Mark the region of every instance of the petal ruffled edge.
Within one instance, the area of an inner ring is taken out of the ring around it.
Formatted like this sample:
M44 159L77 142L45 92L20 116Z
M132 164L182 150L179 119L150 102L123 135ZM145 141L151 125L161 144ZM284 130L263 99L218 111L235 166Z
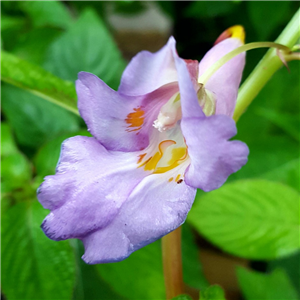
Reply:
M62 240L70 238L80 238L87 235L92 232L107 227L115 218L119 212L121 206L127 199L131 192L147 174L143 169L139 168L137 163L139 158L137 153L110 152L105 149L98 141L91 137L78 136L65 140L62 146L62 150L58 166L55 175L47 176L38 191L38 198L43 207L51 210L51 212L44 221L42 227L46 235L53 240Z
M181 125L183 133L186 139L191 163L185 174L185 180L187 184L193 187L201 189L206 192L216 189L222 186L230 175L240 169L248 160L249 149L245 143L238 141L229 141L237 132L235 123L230 117L223 115L213 115L213 116L202 118L187 118L182 120Z
M196 189L185 184L184 181L177 182L173 180L169 182L170 176L176 176L171 172L160 174L155 174L145 177L141 182L132 192L128 199L122 206L118 215L112 223L104 229L93 233L82 239L85 247L85 253L82 257L86 263L92 264L116 262L125 259L133 252L151 243L179 227L185 220L194 200L196 193ZM179 172L184 173L184 170L177 169L174 174Z

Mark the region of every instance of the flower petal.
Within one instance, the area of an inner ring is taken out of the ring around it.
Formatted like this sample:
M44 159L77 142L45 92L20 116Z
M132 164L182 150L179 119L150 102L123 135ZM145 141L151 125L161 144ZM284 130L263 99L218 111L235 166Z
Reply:
M108 150L125 151L137 151L143 149L148 146L153 123L157 116L160 109L178 89L176 84L165 86L152 93L142 96L134 97L123 95L111 89L101 80L96 76L92 74L84 72L80 72L78 76L79 78L76 83L76 87L78 98L78 105L79 111L86 123L91 134Z
M143 51L139 53L134 57L126 68L122 76L120 85L118 91L123 94L132 96L143 95L151 92L166 84L178 81L177 80L177 75L174 63L172 52L175 47L175 41L173 37L171 37L166 45L156 53L152 53L147 51Z
M185 61L179 57L175 50L173 50L173 54L178 75L178 82L180 94L181 103L182 117L184 118L203 117L205 116L199 104L196 92L190 74L188 67Z
M195 197L196 189L186 185L183 180L175 182L175 178L180 172L182 176L186 167L187 166L161 174L154 174L146 177L132 192L129 198L123 205L118 215L112 223L106 228L93 233L82 239L85 247L84 261L91 264L109 262L121 261L133 252L160 238L164 235L177 228L185 221L187 214L190 209ZM168 180L173 177L172 181Z
M230 60L217 71L208 81L205 86L205 88L214 93L216 97L216 114L224 114L232 117L234 110L239 86L242 76L243 69L245 64L245 53L242 53ZM230 52L238 47L243 45L241 40L237 38L228 38L217 44L209 51L206 54L199 64L199 77L212 65L226 54Z
M195 197L196 189L186 185L182 179L187 164L183 164L176 168L161 174L152 174L138 167L139 152L132 153L112 152L108 151L94 138L78 136L68 139L63 143L61 155L56 175L46 177L38 192L38 199L44 207L52 211L44 220L42 227L46 235L53 240L62 240L72 238L82 239L86 250L83 258L88 263L98 263L118 261L124 259L134 251L152 242L178 227L183 223Z
M38 191L38 199L44 207L52 211L46 218L43 224L43 229L48 237L55 240L60 240L70 238L79 238L85 236L89 233L109 225L119 212L120 208L131 192L134 188L148 173L141 168L137 168L138 155L134 153L110 152L105 149L96 139L88 137L78 136L66 140L62 146L62 151L56 174L52 176L47 176Z
M247 145L239 141L227 141L236 134L236 126L234 121L230 118L224 115L213 115L215 116L200 118L187 118L182 120L181 126L188 148L189 155L191 159L191 164L185 174L185 183L193 187L199 188L207 192L220 187L227 179L229 175L237 171L246 163L249 152Z

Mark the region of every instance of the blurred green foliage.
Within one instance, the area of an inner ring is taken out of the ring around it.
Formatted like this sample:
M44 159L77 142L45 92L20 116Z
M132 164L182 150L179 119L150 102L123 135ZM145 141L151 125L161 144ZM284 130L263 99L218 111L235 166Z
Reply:
M180 295L176 297L171 300L192 300L192 298L190 296L186 295Z
M242 291L245 296L246 300L268 299L269 300L298 300L296 289L294 288L283 270L277 269L269 274L263 274L256 272L247 270L242 268L237 269L238 278Z
M46 58L44 64L45 69L65 80L70 80L74 82L77 78L78 72L83 71L90 72L96 75L102 79L113 88L117 89L123 70L125 67L125 63L109 32L94 10L89 9L85 9L74 25L64 33L54 42L50 46L47 51Z
M2 81L2 123L1 132L2 249L2 290L7 300L22 299L72 299L76 300L115 299L164 299L165 295L159 241L140 250L121 263L92 266L84 264L80 258L83 252L83 246L77 241L55 242L46 238L39 226L47 213L37 202L35 193L44 176L54 174L62 140L75 135L89 135L83 122L79 117L63 108L76 109L74 82L79 71L88 71L97 75L113 88L117 87L126 63L114 40L106 14L107 6L111 5L115 13L130 16L144 12L147 3L143 1L65 1L2 1L1 9ZM268 270L276 270L270 274L239 269L237 273L241 290L246 300L285 299L299 299L299 262L299 214L299 62L290 62L290 73L284 68L277 72L251 105L239 122L237 139L245 141L250 149L249 162L242 170L229 178L230 182L217 191L207 194L199 191L187 225L183 226L183 266L185 283L192 288L201 289L201 299L224 299L224 291L218 286L208 286L199 258L199 246L194 237L203 236L222 250L252 260L260 259ZM177 41L178 52L182 57L200 60L209 49L219 34L232 25L241 24L245 27L248 42L275 39L296 11L298 5L296 1L273 2L245 1L158 1L154 3L174 22L173 34ZM247 77L264 53L264 49L247 53L247 62L243 79ZM183 294L175 299L191 299ZM62 108L44 99L61 104Z
M200 300L225 300L225 295L223 290L220 286L216 285L212 285L203 291L201 291L200 298Z

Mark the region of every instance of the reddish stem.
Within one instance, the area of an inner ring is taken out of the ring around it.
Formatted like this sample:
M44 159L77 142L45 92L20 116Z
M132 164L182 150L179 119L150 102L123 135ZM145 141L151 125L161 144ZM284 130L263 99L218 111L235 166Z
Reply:
M182 270L181 243L181 227L178 228L162 238L162 249L163 265L165 282L166 292L166 299L168 300L173 298L184 293L184 288Z

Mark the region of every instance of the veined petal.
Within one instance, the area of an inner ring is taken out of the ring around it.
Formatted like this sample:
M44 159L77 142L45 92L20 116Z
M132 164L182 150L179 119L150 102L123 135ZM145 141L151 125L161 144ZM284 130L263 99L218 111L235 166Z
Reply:
M72 238L78 238L83 241L85 248L84 260L89 264L119 261L127 257L134 251L152 242L178 227L183 223L195 197L196 189L185 184L183 178L188 161L164 173L152 173L139 166L140 152L127 153L108 151L94 138L78 136L68 139L63 143L61 156L57 169L56 175L46 177L38 192L38 199L44 207L52 211L44 220L42 227L46 235L53 240L62 240Z
M245 64L245 54L243 53L230 60L217 71L212 76L205 85L205 88L214 93L216 100L216 114L224 114L232 117L234 110L239 86L242 76L243 69ZM243 44L241 40L237 38L228 38L215 45L212 49L208 51L199 64L199 77L213 64L225 55Z
M176 84L171 84L163 87L157 90L152 93L141 96L135 97L124 95L111 89L101 80L96 76L92 74L84 72L80 72L78 76L79 78L76 83L76 87L78 98L78 105L79 111L86 123L91 134L108 150L125 151L137 151L143 149L148 146L153 123L160 109L178 89Z
M231 118L224 115L213 115L213 116L201 118L184 118L181 122L181 127L188 147L188 151L191 161L191 163L185 174L185 183L193 187L199 188L207 192L218 188L225 183L229 175L239 170L246 163L249 152L247 145L239 141L227 141L236 134L236 127L235 123Z
M118 213L121 207L137 184L147 175L146 171L140 168L137 168L138 154L134 153L110 152L105 149L98 141L90 137L77 136L66 140L62 146L62 151L56 174L52 176L47 176L38 191L38 198L40 202L46 209L50 209L51 213L45 219L43 225L43 229L48 237L55 240L60 240L70 238L79 238L87 235L87 234L105 227L112 222Z
M122 76L120 85L118 91L123 94L133 96L143 95L151 92L162 86L173 82L177 82L177 75L172 52L175 48L175 41L173 37L171 37L166 45L162 49L155 53L152 53L147 51L143 51L137 54L131 61L126 68Z
M85 250L83 258L86 262L91 264L120 261L128 256L133 252L154 241L178 227L185 221L187 214L190 209L195 197L196 189L186 185L182 179L175 180L177 176L183 178L183 174L186 166L161 174L155 174L145 177L134 189L128 199L123 205L118 215L112 223L106 228L92 233L83 239Z

